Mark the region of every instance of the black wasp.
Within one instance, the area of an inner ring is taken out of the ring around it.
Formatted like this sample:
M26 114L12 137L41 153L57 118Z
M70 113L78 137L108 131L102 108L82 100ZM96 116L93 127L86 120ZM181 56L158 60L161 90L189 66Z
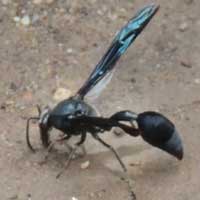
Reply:
M98 141L113 152L118 160L124 171L128 171L115 150L108 144L99 137L99 133L103 133L110 130L114 127L118 127L131 136L142 136L143 139L150 144L163 150L181 160L183 156L183 149L181 140L173 123L160 113L149 111L138 114L128 110L121 111L114 114L110 118L105 118L97 115L95 109L84 100L85 97L95 91L95 89L104 88L105 86L111 78L112 74L117 62L122 54L124 54L127 49L142 31L159 9L159 7L153 4L143 8L118 32L107 51L90 75L89 77L75 95L59 103L53 109L47 108L43 111L39 109L39 117L33 117L28 119L27 122L26 136L28 147L33 151L35 151L32 146L29 139L29 121L35 119L39 120L39 125L41 140L44 147L48 147L50 145L49 132L53 127L63 132L63 138L60 140L68 140L73 135L77 136L80 135L81 137L80 141L76 143L75 147L69 156L68 163L69 163L78 146L84 143L88 132ZM136 122L137 126L134 126L133 122Z

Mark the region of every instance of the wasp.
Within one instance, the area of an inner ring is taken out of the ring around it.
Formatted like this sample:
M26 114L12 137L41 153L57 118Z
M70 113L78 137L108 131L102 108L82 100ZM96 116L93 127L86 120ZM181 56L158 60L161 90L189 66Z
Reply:
M79 140L75 145L68 158L68 165L77 148L85 142L87 134L91 134L93 138L112 151L116 157L125 173L127 168L114 148L103 140L99 135L102 134L106 131L110 131L112 128L117 127L121 128L124 132L133 137L141 136L146 142L170 154L180 160L183 158L183 147L181 139L174 124L161 113L150 111L143 112L138 114L129 110L124 110L115 113L108 117L103 117L98 115L95 108L90 105L85 99L88 96L93 95L103 90L111 79L117 62L121 56L125 53L128 48L135 40L144 29L159 9L158 5L151 4L142 9L132 18L129 21L115 36L111 44L104 55L89 76L83 85L74 96L64 100L59 103L52 109L48 107L42 111L38 107L39 117L32 117L27 120L26 134L26 138L28 146L34 153L35 151L30 142L29 135L29 124L30 120L38 120L40 132L41 140L44 147L49 147L51 143L50 138L50 130L54 128L59 130L63 133L63 137L59 140L68 140L72 136L81 136Z

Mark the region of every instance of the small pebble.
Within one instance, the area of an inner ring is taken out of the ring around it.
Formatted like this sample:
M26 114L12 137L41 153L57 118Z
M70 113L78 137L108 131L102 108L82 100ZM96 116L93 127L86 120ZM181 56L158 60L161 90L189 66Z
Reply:
M14 105L14 101L12 100L6 100L5 103L6 106L9 106Z
M88 161L86 161L81 164L81 169L86 169L90 166L90 162Z
M10 2L10 0L1 0L3 5L8 5Z
M192 68L191 62L190 64L189 61L183 60L182 60L180 63L183 67L188 68Z
M16 16L12 19L17 23L19 23L21 19L19 16Z
M157 63L159 64L156 64L156 68L161 68L161 64Z
M48 4L51 4L55 1L53 0L46 0L47 5Z
M31 199L31 194L28 194L27 197L28 197L27 200L31 200L32 198Z
M44 0L33 0L33 3L37 5L41 4L43 1Z
M21 20L21 24L25 26L29 26L31 22L30 17L27 15L25 15Z
M196 79L193 81L197 84L200 84L200 79L196 78L198 79Z
M188 24L185 22L183 22L179 27L179 31L183 32L187 30L188 28Z
M70 97L71 95L71 91L67 89L63 88L58 88L55 92L53 96L54 100L59 101L61 101Z
M94 196L96 195L92 192L88 195L92 198L96 197Z
M115 136L119 137L123 137L121 136L125 135L125 133L122 129L118 128L114 128L113 132Z
M73 49L69 48L67 50L68 55L69 54L73 53Z
M97 10L97 14L101 16L104 14L102 10L98 9L100 10Z

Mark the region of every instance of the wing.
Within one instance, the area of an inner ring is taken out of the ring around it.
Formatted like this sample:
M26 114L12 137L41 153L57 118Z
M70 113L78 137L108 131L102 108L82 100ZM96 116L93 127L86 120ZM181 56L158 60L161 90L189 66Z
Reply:
M82 100L88 92L92 90L95 86L101 82L103 82L100 85L103 85L104 80L106 84L107 77L108 74L112 74L111 72L114 68L116 63L119 59L121 55L123 55L127 49L149 22L158 10L160 6L152 5L154 4L147 6L142 9L123 27L116 35L113 41L105 54L92 72L89 77L77 93L77 97L78 95Z
M112 70L106 74L91 90L90 89L86 95L86 98L89 100L95 100L106 87L110 82L112 78L115 71L116 70Z

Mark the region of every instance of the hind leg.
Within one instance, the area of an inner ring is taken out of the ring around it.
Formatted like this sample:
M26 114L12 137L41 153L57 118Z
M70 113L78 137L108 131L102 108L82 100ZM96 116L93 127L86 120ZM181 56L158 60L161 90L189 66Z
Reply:
M124 180L127 184L129 189L130 195L131 200L136 200L136 196L135 193L132 188L132 181L128 175L126 166L125 165L118 154L116 150L110 145L105 142L96 134L95 135L91 135L104 146L110 150L112 150L110 151L114 154L122 168L123 172L125 173L125 177Z

